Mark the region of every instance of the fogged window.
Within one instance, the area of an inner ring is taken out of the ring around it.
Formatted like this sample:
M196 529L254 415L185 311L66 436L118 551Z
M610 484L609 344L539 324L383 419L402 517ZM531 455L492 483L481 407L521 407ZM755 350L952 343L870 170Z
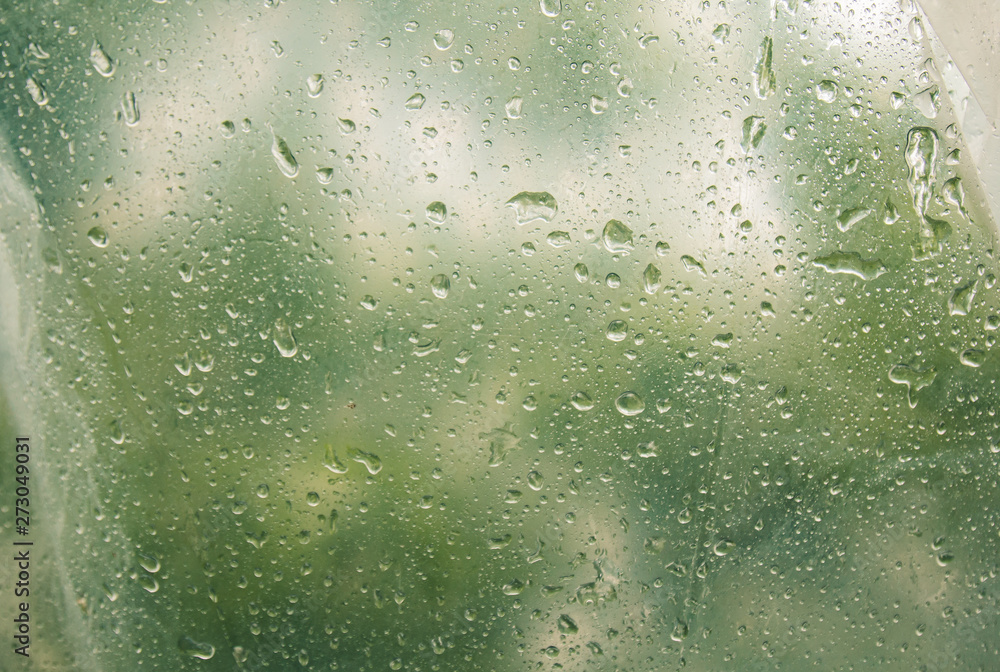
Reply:
M502 3L128 1L95 3L10 2L0 18L2 135L0 166L6 434L33 433L36 577L31 669L126 670L966 670L990 669L1000 654L998 353L997 228L984 163L996 110L974 93L919 5L909 0L657 1L549 0Z

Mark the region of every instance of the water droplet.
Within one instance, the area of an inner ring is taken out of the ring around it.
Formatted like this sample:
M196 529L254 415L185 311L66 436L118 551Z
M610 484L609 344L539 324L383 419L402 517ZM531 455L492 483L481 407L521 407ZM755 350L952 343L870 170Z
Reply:
M635 392L627 391L617 398L615 404L618 411L625 416L634 416L642 413L645 408L645 403Z
M320 495L314 491L309 491L306 496L306 501L309 506L313 507L317 506L320 502Z
M540 0L540 9L543 15L552 18L558 17L562 10L561 0Z
M672 630L670 637L674 642L682 642L688 635L689 629L687 624L679 619L677 619Z
M574 408L580 411L589 411L594 407L594 403L588 394L582 391L578 391L570 397L570 402Z
M713 38L718 44L723 44L727 41L730 34L730 25L723 23L716 26L712 33Z
M984 351L976 349L965 349L960 355L960 362L964 365L974 368L978 368L982 366L986 358L986 354Z
M437 224L443 223L447 217L447 208L445 204L439 201L431 202L426 208L425 211L426 218L431 222Z
M178 642L178 647L181 652L189 656L200 659L205 660L211 659L215 653L215 648L211 644L199 642L187 636L182 636Z
M713 548L714 554L721 557L726 555L735 548L736 544L728 539L723 539L716 543Z
M864 260L858 252L837 251L829 255L812 260L814 265L823 269L832 274L850 274L867 281L878 277L889 271L879 259Z
M655 294L661 286L661 272L652 264L648 264L643 273L643 283L644 291L649 294Z
M306 81L307 91L307 95L312 98L316 98L322 93L325 82L323 74L317 74L308 75Z
M444 299L447 298L450 288L450 281L447 275L443 274L436 274L431 281L431 286L434 296L440 299Z
M978 280L973 280L966 284L954 290L954 291L948 302L949 315L961 316L968 315L972 308L973 303L978 287Z
M347 468L338 458L331 444L327 444L325 448L325 453L323 463L325 467L335 474L342 474L347 472Z
M839 86L836 82L829 80L823 80L816 86L816 93L818 100L828 103L832 103L836 98L839 90Z
M555 198L547 192L521 192L505 203L505 207L514 208L517 224L522 225L538 220L549 222L553 219L558 210Z
M559 632L565 634L576 634L579 630L578 626L572 618L566 614L562 614L559 618L557 625Z
M589 281L589 270L587 266L583 263L579 263L574 266L574 274L577 281L581 283L585 283Z
M514 579L502 587L503 594L510 596L515 596L520 595L524 588L524 583L518 579Z
M363 464L371 475L378 474L382 468L382 464L380 459L376 455L353 448L348 448L347 453L350 460Z
M533 411L537 409L537 401L534 395L529 395L523 400L522 404L523 408L528 411Z
M95 226L88 231L87 236L92 244L99 248L103 248L107 247L109 241L108 236L104 229L99 226Z
M609 109L609 102L604 98L595 94L590 97L590 110L593 114L598 115L602 114Z
M609 288L614 289L618 289L621 285L621 279L619 275L615 273L610 273L606 276L605 283Z
M546 240L549 245L556 248L564 247L571 244L571 238L569 233L565 231L553 231L547 235Z
M687 272L696 271L701 277L707 277L707 273L702 263L696 259L689 255L683 255L681 258L682 265Z
M862 221L871 214L872 210L861 207L846 209L838 216L837 221L838 229L842 232L847 232L854 226Z
M317 168L316 173L317 181L323 185L329 184L332 182L334 174L334 169L329 167Z
M434 45L438 50L445 51L449 49L453 45L455 38L454 32L450 29L445 28L436 32L433 38Z
M231 120L225 120L220 123L220 133L222 137L228 139L234 137L235 133L235 125Z
M912 99L915 108L924 116L929 119L934 119L938 115L941 106L939 86L932 86L914 94Z
M425 96L419 93L415 93L409 98L407 100L404 105L407 110L418 110L422 108L426 100Z
M298 173L299 168L296 160L285 140L276 134L273 134L271 152L274 159L281 173L287 177L294 178Z
M615 219L608 221L603 230L602 237L603 246L610 252L615 253L621 253L628 252L633 246L633 233L631 229L620 221Z
M887 199L884 207L883 218L883 223L887 225L891 225L896 223L900 217L898 210L891 199Z
M760 46L758 52L758 56L753 73L753 83L755 92L758 98L763 100L773 94L776 88L776 82L772 64L773 43L771 37L765 37Z
M746 155L759 146L764 137L767 127L762 116L749 116L744 119L742 126L742 134L741 147Z
M98 74L106 78L112 76L115 70L114 64L101 45L95 41L92 45L90 52L90 60L93 67Z
M527 476L527 482L530 488L535 491L541 490L544 484L544 478L538 471L531 471Z
M344 135L348 135L352 133L356 130L356 124L352 120L343 118L338 118L337 122L341 132Z
M297 352L297 344L290 326L286 323L284 319L280 317L276 319L273 329L273 342L281 355L284 357L293 357Z
M26 88L33 101L40 107L47 105L49 101L49 97L43 86L33 77L28 77L26 81Z
M371 311L375 310L378 304L377 300L370 295L365 295L358 304L367 310Z
M154 574L160 570L161 566L159 559L155 556L141 553L137 553L138 562L143 569L148 572Z
M908 401L910 408L916 408L916 401L913 396L918 391L932 384L936 376L936 371L933 366L925 369L919 369L903 364L893 366L889 371L888 377L891 382L906 385L908 390Z
M506 102L505 107L506 116L511 119L516 119L520 118L522 114L523 100L522 96L513 96Z
M608 326L606 332L606 337L610 340L616 342L621 342L627 337L627 324L621 320L613 320Z
M124 120L127 126L132 127L136 126L140 119L140 113L134 92L128 91L123 96L121 106Z
M137 577L136 581L145 591L151 594L158 592L160 586L156 578L147 574L144 574Z

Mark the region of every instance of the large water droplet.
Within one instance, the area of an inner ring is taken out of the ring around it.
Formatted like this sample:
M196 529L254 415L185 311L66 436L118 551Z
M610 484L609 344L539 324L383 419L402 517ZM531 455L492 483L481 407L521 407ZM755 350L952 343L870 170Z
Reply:
M523 225L536 220L550 222L556 214L558 210L555 198L547 192L521 192L506 202L504 206L514 208L517 224Z
M93 42L90 53L90 60L93 67L97 73L104 77L111 77L115 70L115 65L103 48L98 42Z
M447 298L450 288L450 281L447 275L443 274L437 274L432 278L431 283L432 292L437 298L442 299Z
M407 100L404 105L407 110L418 110L422 108L426 100L425 96L419 93L415 93L409 98Z
M829 255L815 259L812 264L823 269L832 274L850 274L865 280L875 279L888 271L887 267L878 259L864 260L858 252L837 251Z
M426 218L431 222L437 224L443 223L447 217L447 207L443 202L435 201L426 206L425 211Z
M378 474L382 468L382 464L380 458L374 454L362 451L358 449L348 448L347 453L349 458L354 461L363 464L371 475Z
M95 226L88 231L87 236L91 243L97 247L102 248L107 247L108 243L108 235L103 228L99 226Z
M455 38L454 32L450 29L445 28L436 32L433 38L434 45L438 50L445 51L449 49L453 45Z
M200 659L205 660L211 659L215 653L215 648L211 644L199 642L188 636L182 636L178 642L178 647L181 652L189 656Z
M544 16L552 18L558 17L562 10L561 0L540 0L540 9Z
M299 168L297 162L288 145L284 139L277 135L273 135L271 153L281 173L287 177L294 178L298 173Z
M511 119L516 119L520 118L522 114L523 100L522 96L513 96L506 102L505 107L506 116Z
M743 120L741 147L746 155L759 146L764 137L767 127L762 116L748 116Z
M936 376L936 371L933 366L923 369L919 369L903 364L893 366L889 371L888 377L891 382L906 385L908 392L907 396L910 408L916 408L916 401L913 395L918 391L932 384Z
M134 92L128 91L123 96L121 106L124 120L127 126L132 127L136 126L140 119L140 113Z
M316 74L308 75L306 81L308 97L316 98L322 93L325 82L323 74Z
M707 273L702 263L690 255L682 255L681 260L682 264L686 271L695 271L703 277L707 277Z
M286 323L284 319L280 317L276 319L273 329L273 341L279 352L284 357L293 357L297 352L297 344L290 326Z
M606 337L610 340L616 342L621 342L627 337L627 324L621 320L613 320L608 326L606 332Z
M972 308L973 303L978 287L978 280L973 280L968 283L954 290L954 291L948 302L949 315L960 316L968 315Z
M656 294L661 285L661 273L657 267L649 263L643 273L643 287L645 292L649 294Z
M46 91L40 82L33 77L29 77L26 81L26 88L33 101L40 107L47 105L49 101L49 97Z
M855 207L844 211L837 217L837 226L840 231L846 232L862 221L871 214L872 210L861 207Z
M602 241L604 246L609 252L616 253L628 252L633 246L633 233L631 229L620 221L615 219L608 221L603 230L602 235Z
M837 83L831 80L823 80L816 86L816 93L818 100L828 103L833 103L837 96L839 88Z
M615 404L618 411L625 416L634 416L642 413L645 408L645 404L641 397L632 391L627 391L617 398Z
M578 391L570 397L570 402L574 408L580 411L589 411L594 407L594 403L588 394L582 391Z
M771 37L765 37L762 42L758 51L758 56L753 73L753 81L755 93L759 99L765 99L774 93L776 86L775 76L773 71L772 62L773 43Z

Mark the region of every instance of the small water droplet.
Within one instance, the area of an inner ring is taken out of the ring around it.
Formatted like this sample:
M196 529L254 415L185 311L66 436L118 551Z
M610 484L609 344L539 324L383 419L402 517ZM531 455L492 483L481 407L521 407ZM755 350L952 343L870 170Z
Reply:
M220 133L222 137L228 139L234 137L235 133L235 125L232 121L228 120L224 120L220 125Z
M332 182L334 174L334 169L329 167L320 167L322 168L317 168L316 173L317 180L320 184L325 185L329 184Z
M47 105L49 101L49 97L45 89L40 82L33 77L28 77L26 81L26 88L33 101L40 107Z
M845 210L838 216L837 221L838 229L842 232L846 232L862 221L870 215L872 211L869 209L861 207L856 207Z
M713 548L714 554L721 557L726 555L735 548L736 544L728 539L723 539L716 543Z
M343 118L338 118L337 122L341 132L344 135L348 135L352 133L356 130L356 126L355 122L349 119Z

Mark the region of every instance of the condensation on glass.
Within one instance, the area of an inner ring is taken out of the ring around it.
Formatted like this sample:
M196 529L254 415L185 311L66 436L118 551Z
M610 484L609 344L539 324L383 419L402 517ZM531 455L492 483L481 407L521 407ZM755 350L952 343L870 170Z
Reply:
M967 55L954 62L924 11L910 0L626 3L550 0L494 5L338 1L333 3L153 1L109 4L14 2L0 17L0 211L5 429L34 433L40 528L33 667L87 670L571 670L988 669L1000 654L998 352L997 233L989 165L996 91L969 89Z

